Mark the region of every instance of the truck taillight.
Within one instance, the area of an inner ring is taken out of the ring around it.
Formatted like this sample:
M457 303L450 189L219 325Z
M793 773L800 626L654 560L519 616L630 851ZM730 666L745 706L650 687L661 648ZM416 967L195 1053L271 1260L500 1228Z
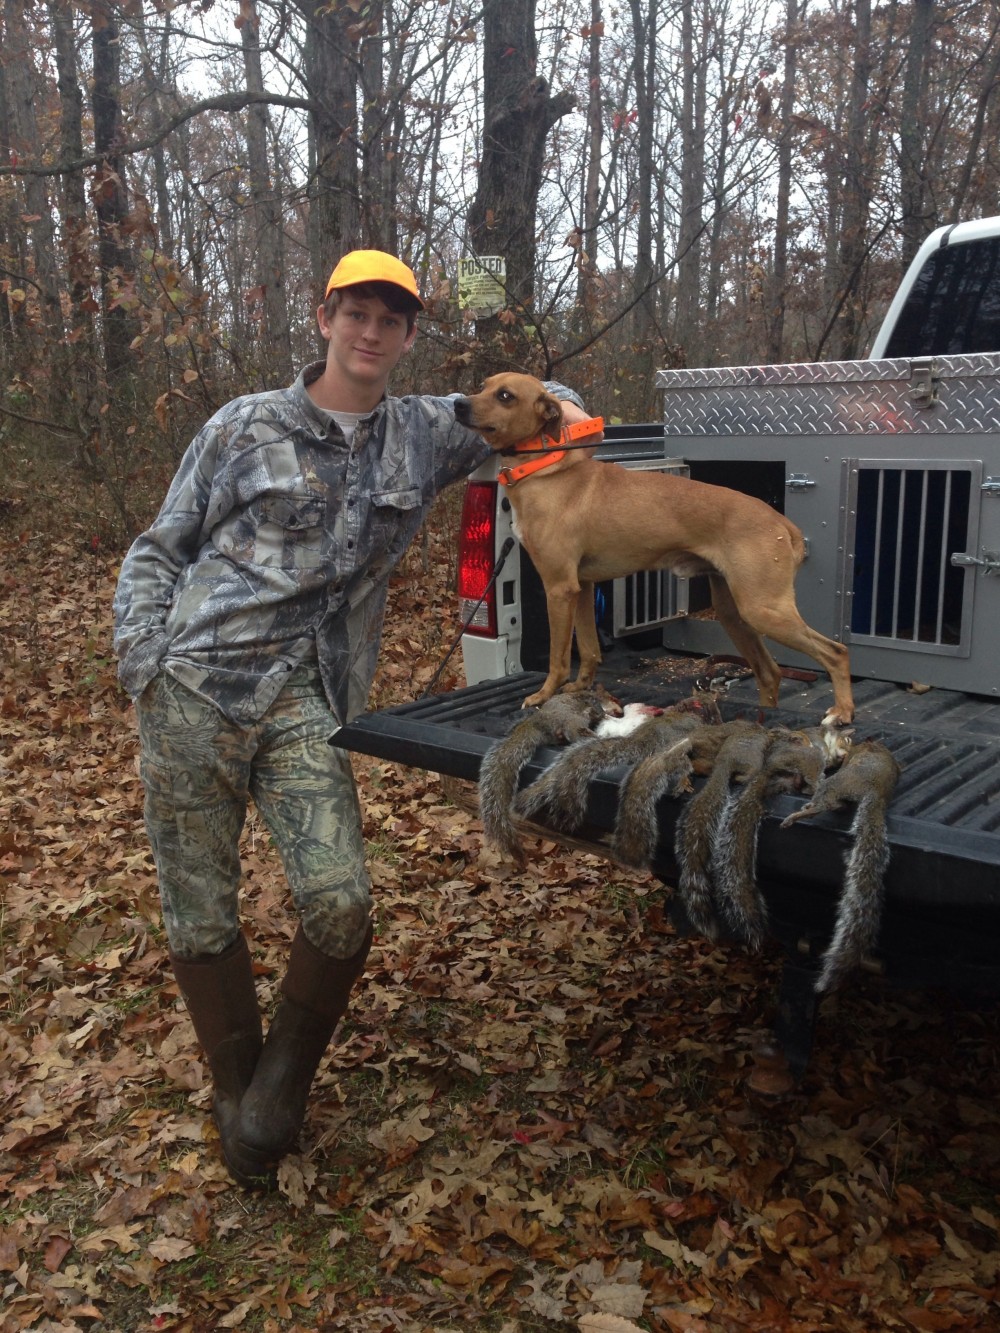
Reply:
M459 544L458 569L458 591L462 624L472 614L466 632L496 638L497 624L495 586L489 586L496 559L494 530L496 497L496 484L492 482L468 482L464 497Z

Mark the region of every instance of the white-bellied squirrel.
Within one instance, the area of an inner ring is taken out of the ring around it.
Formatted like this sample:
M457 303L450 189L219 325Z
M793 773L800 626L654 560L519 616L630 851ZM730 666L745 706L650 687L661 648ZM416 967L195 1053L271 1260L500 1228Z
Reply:
M647 720L629 735L583 740L573 745L534 782L517 794L513 805L518 814L529 817L544 812L546 819L553 827L568 831L576 830L585 821L589 781L601 772L624 765L631 766L655 750L668 748L690 732L718 718L718 711L714 699L692 697L680 701Z
M852 746L840 768L820 781L811 801L782 821L782 828L821 812L834 811L847 803L857 806L850 830L853 842L847 857L845 876L832 939L823 956L815 988L819 993L835 988L874 949L880 924L884 877L890 852L886 828L886 810L900 775L900 766L890 751L883 743L869 739Z
M767 924L767 907L757 885L756 864L759 831L768 798L776 793L798 791L812 794L826 769L841 763L849 747L849 734L839 729L819 727L796 731L778 728L769 730L760 768L749 774L726 802L712 842L711 871L717 901L729 926L755 952L762 947Z
M479 807L486 840L523 868L526 863L525 853L511 817L511 807L521 772L539 746L547 744L568 744L593 734L593 729L607 714L609 707L618 707L607 695L594 691L557 694L515 725L507 736L494 743L482 760L478 784Z

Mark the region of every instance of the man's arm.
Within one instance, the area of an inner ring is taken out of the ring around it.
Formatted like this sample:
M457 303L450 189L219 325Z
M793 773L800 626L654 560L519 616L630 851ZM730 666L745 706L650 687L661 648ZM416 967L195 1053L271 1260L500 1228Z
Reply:
M156 675L168 645L165 624L180 573L195 557L202 542L218 447L217 433L210 421L187 449L154 523L134 541L123 562L114 599L114 648L119 660L119 676L123 686L135 699Z

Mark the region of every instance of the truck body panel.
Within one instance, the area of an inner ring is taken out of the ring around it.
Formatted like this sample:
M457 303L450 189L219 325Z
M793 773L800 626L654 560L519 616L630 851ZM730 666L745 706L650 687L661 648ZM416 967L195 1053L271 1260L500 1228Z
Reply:
M667 452L681 454L694 477L709 481L726 475L726 465L753 459L757 467L780 466L784 471L783 511L801 528L809 554L796 579L796 594L802 616L817 629L850 645L852 674L886 680L914 680L940 687L1000 694L1000 580L992 576L1000 564L1000 446L1000 354L977 356L661 372ZM664 628L664 645L683 652L725 652L727 640L719 627L707 619L677 619ZM805 666L806 661L775 647L779 662Z

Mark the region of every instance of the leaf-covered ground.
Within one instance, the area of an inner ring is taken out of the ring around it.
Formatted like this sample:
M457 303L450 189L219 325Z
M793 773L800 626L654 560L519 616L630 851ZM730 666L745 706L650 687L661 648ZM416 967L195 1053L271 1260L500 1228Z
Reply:
M801 1089L777 1107L759 1108L745 1093L751 1045L770 1020L778 961L677 938L665 920L665 886L588 855L544 845L530 872L516 875L483 849L476 820L447 801L436 777L364 759L357 762L378 905L377 940L363 985L314 1090L302 1154L285 1163L280 1194L246 1194L227 1179L208 1114L208 1078L168 967L142 818L133 726L110 662L110 605L118 561L81 525L32 527L13 505L0 526L0 1099L0 1333L189 1333L238 1328L257 1333L476 1329L496 1333L704 1330L983 1330L1000 1328L1000 1084L996 1009L935 994L889 994L871 977L823 1008L813 1060ZM441 660L449 546L445 535L412 552L397 585L376 697L383 703L418 691ZM274 997L293 924L265 829L251 816L245 835L245 921L264 1005Z

